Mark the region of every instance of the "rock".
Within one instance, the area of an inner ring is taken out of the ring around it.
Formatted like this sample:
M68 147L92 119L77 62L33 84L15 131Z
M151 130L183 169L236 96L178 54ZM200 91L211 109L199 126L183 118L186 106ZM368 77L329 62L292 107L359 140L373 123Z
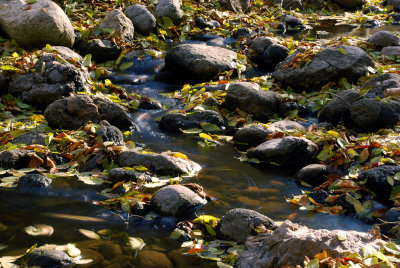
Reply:
M233 36L235 39L248 38L253 36L257 33L255 31L250 28L241 28L237 30L236 30Z
M206 204L207 202L205 199L201 198L198 194L186 187L181 185L170 185L162 188L155 193L151 200L151 204L153 209L158 213L164 216L174 216L179 218L183 216L195 208Z
M218 21L212 20L207 20L203 17L196 17L195 19L195 23L197 27L202 28L208 28L206 27L212 28L216 28L220 27L220 23Z
M327 165L322 164L311 164L302 168L296 173L295 178L300 181L302 181L312 186L312 187L316 187L327 181L327 180L326 176L329 174Z
M128 7L125 12L125 15L132 21L134 28L142 34L147 35L152 32L156 29L156 20L155 18L150 11L148 11L146 7L143 5L137 4Z
M394 25L398 25L400 21L400 14L398 13L392 13L387 16L387 20L393 24ZM400 11L400 0L398 6L399 9L396 11Z
M179 24L182 17L183 17L184 13L181 9L181 4L180 0L160 0L157 5L155 9L155 14L158 18L162 19L162 17L167 17L171 19L174 23L175 24Z
M316 154L318 149L317 145L310 141L305 138L301 138L289 136L287 136L281 139L273 139L265 142L259 145L255 148L247 152L247 158L255 158L261 161L278 164L279 165L289 165L296 166L309 163Z
M29 145L36 144L45 145L45 141L47 137L47 134L43 132L38 132L32 131L34 132L29 132L24 134L17 137L13 140L10 142L13 144L22 144Z
M304 29L305 27L301 20L291 15L283 15L282 17L281 15L280 21L281 21L285 24L287 29L290 31L295 31Z
M124 137L122 133L117 127L109 125L103 125L97 130L96 134L97 136L101 136L104 142L112 141L113 142L117 145L122 145L124 142Z
M43 48L46 44L63 46L72 47L74 40L74 30L68 17L58 5L49 0L41 0L35 3L28 4L23 0L12 0L10 1L2 1L0 8L0 28L10 37L25 47L29 47ZM26 9L29 5L30 9Z
M354 102L350 108L350 112L352 120L356 126L363 130L374 131L378 130L379 128L383 128L390 127L397 124L399 120L400 112L400 102L393 100L380 100L369 98L367 98Z
M142 178L146 181L151 181L151 176L145 173L134 170L135 169L130 170L123 168L114 168L109 171L109 177L112 182L115 183L123 181L128 181L137 182L138 178Z
M303 1L301 0L275 0L274 2L279 4L283 9L288 10L302 9L303 5Z
M400 0L385 0L384 3L385 6L391 5L393 6L393 10L396 12L399 12L400 10Z
M232 70L236 70L238 68L237 53L231 50L219 47L215 47L202 44L183 44L174 47L167 52L165 60L165 70L176 76L181 82L184 77L185 80L202 81L208 81L217 75L221 72Z
M45 53L35 65L36 72L28 74L15 74L10 79L8 91L13 95L19 97L24 102L40 108L46 108L51 103L64 97L69 96L72 92L83 91L89 86L89 73L85 70L80 70L85 68L84 67L78 68L74 65L65 61L62 64L53 53ZM66 56L64 51L62 55Z
M286 59L287 55L288 57L289 50L288 48L282 45L278 44L272 44L266 49L262 55L260 55L258 61L260 68L263 68L267 70L272 71L275 69L276 65Z
M137 267L156 268L173 268L174 266L172 263L165 254L157 251L151 250L142 250L137 254L136 261Z
M253 49L258 55L263 54L266 49L271 45L273 44L277 44L277 42L273 39L269 37L262 36L260 37L255 38L251 45L251 49Z
M271 233L266 233L249 239L246 243L246 249L239 258L238 267L244 268L257 267L281 267L285 265L303 265L305 255L311 259L316 255L320 253L324 250L332 254L333 258L341 256L346 252L354 252L359 253L362 248L367 245L367 246L376 250L380 249L381 240L375 238L371 233L364 232L318 229L311 229L288 221L285 222ZM345 233L346 237L344 241L338 239L339 232Z
M375 28L380 26L381 24L381 22L379 20L369 19L367 20L363 22L362 22L361 26L363 27L370 28Z
M389 56L396 56L394 57L400 56L400 47L396 46L388 46L384 47L381 51L382 55Z
M112 243L105 243L101 245L100 250L101 250L101 254L108 260L113 260L111 259L122 257L123 253L121 248L118 244Z
M186 174L193 174L198 172L201 168L198 164L190 160L172 156L165 153L158 154L156 153L141 153L135 150L127 150L119 154L117 161L119 165L123 167L144 166L155 172L160 175L165 175L176 176Z
M67 47L61 46L52 46L52 51L56 52L56 53L64 59L66 60L70 60L72 59L80 63L82 63L83 58L82 57L82 56L71 49Z
M74 260L66 253L64 251L56 250L40 250L36 249L31 253L29 253L28 258L28 263L27 261L28 266L33 267L33 266L40 267L53 267L51 268L65 267L72 264Z
M347 9L353 10L357 8L361 8L364 4L365 1L363 0L333 0L333 2L339 5L339 6L344 8Z
M386 89L393 88L399 88L400 86L400 75L392 73L386 73L372 79L365 84L364 83L362 91L363 90L369 89L365 96L369 98L385 98L385 96L384 92Z
M134 27L132 21L128 18L125 15L121 10L117 9L110 11L99 24L99 28L103 29L107 29L108 28L113 29L120 32L121 37L124 41L128 42L132 40L134 35Z
M393 178L396 173L400 172L400 166L388 165L379 166L359 173L358 180L362 181L366 180L365 187L373 191L377 196L377 198L383 201L387 201L390 197L390 194L393 188L394 187L400 185L400 181L394 179L394 186L390 185L387 179L389 176Z
M278 132L279 131L284 132L303 131L305 130L304 126L294 121L286 119L279 121L273 123L269 125L269 128L274 130L274 132Z
M370 36L367 41L375 45L376 48L380 50L381 49L384 47L391 46L400 46L400 39L394 34L388 31L380 31Z
M195 268L204 268L204 267L197 256L187 256L183 254L187 252L187 248L180 248L182 249L178 249L169 251L167 255L170 260L175 264L175 267L180 268L188 268L186 267Z
M6 77L2 74L0 72L0 95L6 94L8 89L8 81L7 77Z
M383 13L383 10L379 7L375 5L369 5L369 6L365 8L363 12L364 14L375 13Z
M14 149L12 150L4 151L0 153L0 167L4 169L11 169L11 168L15 169L19 169L26 168L28 165L31 159L30 154L31 152L26 150L18 149Z
M286 67L291 63L297 54L304 52L304 49L299 49L294 53L288 57L282 62L278 64L272 76L278 81L297 90L305 90L309 91L319 89L324 85L330 82L336 82L341 78L345 77L350 82L356 82L359 78L367 73L369 67L374 66L373 60L361 49L357 47L341 45L341 46L325 48L317 53L309 64L301 68Z
M227 9L236 13L245 13L250 7L251 1L249 0L220 0L221 4Z
M128 114L123 107L108 100L93 96L87 95L78 95L55 101L46 108L44 114L50 126L61 129L73 129L78 128L89 121L96 123L100 122L101 119L105 119L113 125L122 129L127 129L133 126L133 123Z
M83 55L91 54L93 60L97 63L102 63L109 60L114 60L119 57L122 50L115 45L115 44L108 40L94 39L89 40L85 40L77 37L74 47L77 50Z
M49 178L43 175L37 174L28 174L19 178L18 184L18 188L22 189L27 188L45 188L49 186L52 182L53 181Z
M159 122L158 126L162 130L170 132L181 133L181 129L184 130L192 128L201 128L201 123L206 123L213 124L217 126L222 130L224 130L226 124L224 119L218 112L210 110L206 110L204 111L195 111L189 114L175 113L169 113L164 115Z
M240 208L230 210L221 218L217 228L223 236L238 242L245 242L249 236L255 235L257 234L255 230L259 225L264 225L267 229L272 230L277 227L273 220L268 217L253 210Z
M400 221L400 208L396 207L392 207L384 213L384 214L380 219L384 221L385 222L392 223L394 224L385 224L380 226L380 230L386 234L387 235L391 236L396 235L397 231L392 229L397 226Z
M293 113L297 113L298 116L303 117L307 116L311 112L311 108L297 103L298 102L284 102L279 105L278 110L277 112L279 116L284 118L289 117L291 117L295 114Z
M238 82L230 84L225 99L225 104L229 109L234 110L238 108L246 112L252 114L256 118L260 120L267 121L277 110L279 104L281 100L281 96L277 93L272 91L266 91L259 88L258 84L254 84L249 82Z
M353 103L361 99L358 91L353 89L349 90L345 90L340 92L329 102L325 105L321 112L319 116L319 121L325 121L331 123L335 125L340 122L342 122L348 125L352 123L350 116L350 108Z

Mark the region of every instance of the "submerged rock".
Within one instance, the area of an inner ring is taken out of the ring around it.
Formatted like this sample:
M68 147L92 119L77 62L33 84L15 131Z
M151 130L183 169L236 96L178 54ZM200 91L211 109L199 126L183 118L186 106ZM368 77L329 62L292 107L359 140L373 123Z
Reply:
M137 265L137 267L156 268L171 268L175 267L171 261L169 259L166 254L163 253L158 251L152 250L142 250L137 254L135 262Z
M65 267L72 264L74 260L68 254L63 251L57 250L39 250L37 249L28 255L28 263L26 263L30 266L47 267L58 268Z
M72 47L75 38L73 27L68 17L59 6L52 1L48 0L41 0L34 3L28 3L23 0L12 0L10 1L2 1L0 8L0 28L12 39L13 39L25 47L30 47L43 48L46 44L63 46Z
M306 164L312 161L316 154L319 147L311 141L305 138L301 138L289 136L287 136L281 139L273 139L265 142L261 144L255 148L247 152L247 158L254 158L260 161L282 165L287 165L296 166Z
M376 33L369 37L367 41L375 45L376 48L380 50L381 49L385 47L392 46L400 46L400 39L394 34L388 31L380 31Z
M195 208L206 204L208 202L198 195L198 194L186 187L181 185L170 185L162 188L156 192L151 200L151 204L154 210L162 215L167 216L172 216L179 217L183 216Z
M31 152L26 150L18 149L14 149L12 150L4 151L0 153L0 167L4 169L11 169L11 168L15 169L19 169L26 168L28 165L31 159L30 154Z
M152 13L148 10L147 9L144 5L137 4L135 5L129 6L125 11L125 15L131 20L133 24L135 29L139 32L144 35L147 35L152 32L156 29L156 20Z
M378 199L386 201L390 198L390 194L393 188L394 187L400 185L400 181L394 179L394 185L392 186L388 181L388 176L393 178L396 173L400 172L400 166L388 165L379 166L359 173L358 180L362 181L366 180L365 187L371 190L376 194Z
M236 208L228 211L220 220L217 228L223 236L238 242L245 242L249 236L255 235L257 234L255 230L259 225L264 225L266 229L271 230L275 229L277 227L273 220L266 216L253 210L241 208Z
M369 67L375 66L373 60L361 49L357 47L341 45L341 46L325 48L317 53L313 58L309 64L301 68L295 68L289 67L298 53L303 53L305 50L301 48L277 65L274 73L272 74L273 78L280 82L297 90L305 90L309 91L319 89L326 84L330 82L336 82L341 78L345 77L350 82L356 82L359 78L367 73Z
M242 268L269 267L281 267L285 265L303 265L305 255L311 259L316 255L325 250L331 254L333 258L339 257L346 252L354 252L359 253L363 246L367 246L376 250L380 249L381 240L375 238L371 233L364 232L318 229L311 229L288 221L286 221L271 233L260 234L259 236L248 239L246 243L246 250L240 255L238 266ZM338 239L339 232L341 232L340 236L345 233L345 239Z
M134 35L134 27L132 21L128 18L125 15L121 10L116 9L109 12L100 23L99 26L100 29L113 29L119 31L120 34L122 39L127 42L132 40Z
M18 184L18 188L22 189L39 188L45 188L49 186L52 182L52 180L46 176L38 174L28 174L19 178Z

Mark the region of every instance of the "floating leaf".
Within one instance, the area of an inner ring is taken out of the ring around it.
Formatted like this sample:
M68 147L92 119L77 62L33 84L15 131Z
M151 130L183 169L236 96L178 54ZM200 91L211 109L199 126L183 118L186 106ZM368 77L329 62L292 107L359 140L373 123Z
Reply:
M145 245L144 241L143 240L143 239L136 237L129 237L129 245L132 250L141 250Z
M211 136L205 133L200 133L199 136L204 139L209 140L213 141L211 140L213 140Z
M93 260L91 259L79 259L81 260L76 260L75 263L76 264L82 265L87 264L93 262Z
M330 130L326 133L329 133L327 134L335 138L339 138L340 136L341 135L337 132L332 130Z
M73 244L69 243L68 245L67 243L67 254L72 257L74 258L79 256L81 253L81 251Z
M79 229L79 232L85 236L91 239L97 240L101 240L101 238L98 234L93 231L88 230L84 229Z
M170 239L176 240L177 239L183 235L184 233L185 235L185 231L180 229L173 231L170 236Z
M52 235L54 231L53 227L48 225L42 224L38 224L33 226L28 226L24 228L24 230L28 235L35 236L50 236Z

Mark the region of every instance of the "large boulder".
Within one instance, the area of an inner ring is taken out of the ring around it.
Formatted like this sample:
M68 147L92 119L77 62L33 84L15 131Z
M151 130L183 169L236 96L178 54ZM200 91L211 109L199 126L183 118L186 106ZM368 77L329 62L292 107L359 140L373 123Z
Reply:
M361 8L364 5L365 1L366 0L333 0L333 2L346 9L348 9L352 10L357 8Z
M305 138L293 137L291 136L287 136L281 139L273 139L265 142L261 144L255 148L247 152L247 158L254 158L260 161L282 165L287 165L296 166L305 164L309 163L316 154L319 147L311 141Z
M181 133L181 130L184 130L192 128L201 128L201 123L206 123L213 124L217 126L222 130L224 129L226 124L224 119L218 112L210 110L204 111L195 111L192 113L186 114L177 112L175 113L169 113L164 115L159 122L158 126L162 130L170 132Z
M88 95L77 95L55 101L48 106L44 112L44 114L50 126L61 129L73 129L78 128L88 122L98 123L103 119L107 120L111 124L122 129L128 129L134 125L129 115L122 106L102 98Z
M237 53L231 50L219 47L215 47L202 44L183 44L174 47L167 52L165 59L165 70L174 75L181 80L206 81L210 80L221 72L237 69L239 64L238 61L238 57Z
M170 185L162 188L155 193L151 200L151 204L153 209L158 213L164 216L172 216L179 217L183 216L190 211L195 208L206 204L207 203L206 199L202 198L198 194L186 187L181 185Z
M128 7L125 12L125 15L131 20L133 24L135 29L139 32L144 35L146 35L154 31L156 27L156 20L152 13L144 6L139 4L137 4Z
M243 13L247 11L250 7L251 1L249 0L221 0L221 4L227 9L236 13Z
M324 85L330 82L336 82L341 78L345 78L350 82L356 82L359 78L367 73L369 67L375 66L373 60L360 48L352 46L341 45L341 46L326 48L320 51L314 56L309 64L299 68L290 67L299 56L298 55L306 51L302 48L301 48L277 65L275 71L272 75L274 79L283 83L284 84L300 91L305 90L309 91L319 89Z
M171 19L175 24L179 24L182 17L183 17L184 13L181 8L181 4L180 0L160 0L157 5L155 9L155 14L158 18L162 19L162 17L167 17Z
M74 34L74 30L69 19L60 7L51 0L40 0L35 3L29 4L23 0L2 0L0 3L0 28L11 38L15 40L22 45L26 47L32 47L41 48L47 44L64 46L68 47L72 47L75 38Z
M393 73L386 73L372 79L365 84L363 86L363 90L368 90L368 91L365 95L366 97L371 98L384 98L385 96L385 91L386 89L395 88L400 88L400 75Z
M113 29L119 31L120 34L122 39L127 42L132 40L134 35L134 27L132 21L128 18L125 15L121 10L117 9L109 12L104 18L98 26L102 29Z
M89 86L89 75L86 69L78 63L79 68L69 62L60 60L55 53L45 53L35 65L36 72L27 74L15 74L10 79L8 87L9 92L13 95L21 98L21 100L27 103L40 108L46 108L50 103L67 96L74 92L83 91ZM71 58L65 51L74 52L66 48L65 48L60 56Z
M400 39L394 34L388 31L380 31L376 33L375 33L369 37L367 41L373 44L374 44L377 49L381 49L385 47L392 46L400 46Z
M277 227L273 220L266 216L253 210L240 208L236 208L228 211L220 220L217 228L223 236L238 242L245 242L249 236L255 235L257 234L255 230L259 225L264 225L266 229L272 230Z
M127 150L119 154L117 161L119 165L123 167L144 166L157 173L157 174L174 176L186 174L194 174L200 171L201 167L196 163L190 160L181 157L170 155L166 153L156 154L158 153L141 153L135 150Z
M393 186L388 182L388 176L393 178L396 173L400 172L400 166L388 165L379 166L359 173L358 180L362 181L366 180L365 187L371 190L376 194L378 199L385 201L387 201L390 197L391 192L394 186L400 185L400 181L394 180L394 184Z
M246 112L252 114L256 118L260 120L266 121L276 112L279 105L281 101L281 97L278 93L271 91L267 91L263 90L256 84L251 83L247 82L238 82L230 85L225 98L225 104L229 109L234 110L238 108Z
M359 253L364 246L367 246L378 251L382 242L370 233L364 232L334 230L318 229L311 229L288 221L286 221L271 233L267 233L248 239L246 243L246 249L241 255L239 259L238 267L245 268L277 267L303 265L305 255L310 259L325 250L335 258L341 256L346 252L354 252Z

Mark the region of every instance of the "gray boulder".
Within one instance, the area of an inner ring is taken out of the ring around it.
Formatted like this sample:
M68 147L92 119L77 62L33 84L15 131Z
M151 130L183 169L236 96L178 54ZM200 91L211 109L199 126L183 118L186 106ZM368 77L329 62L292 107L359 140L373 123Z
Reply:
M372 79L365 84L363 86L363 90L369 89L368 90L368 91L365 95L366 97L371 98L384 98L385 94L384 93L386 89L395 88L400 88L400 75L392 73L386 73Z
M181 4L180 0L160 0L157 5L155 9L155 14L157 18L167 17L171 19L174 23L175 24L179 24L182 17L183 17L184 13L181 9Z
M257 234L255 230L258 226L263 225L267 228L266 229L272 230L277 227L273 220L266 216L253 210L240 208L236 208L228 211L220 220L217 228L223 236L238 242L245 242L247 239L249 237Z
M226 124L224 119L218 112L210 110L204 111L194 111L193 113L187 114L180 113L178 112L165 114L160 120L158 125L161 130L169 132L181 133L181 129L184 130L192 128L201 128L201 123L208 123L213 124L217 126L222 130L224 130Z
M239 64L237 61L237 53L231 50L219 47L215 47L202 44L184 44L176 46L168 51L165 58L165 70L174 75L181 80L206 81L210 80L221 72L237 69Z
M103 118L116 127L123 129L128 129L133 126L133 123L125 109L121 106L108 100L93 96L87 95L77 95L55 101L48 106L44 112L44 114L50 126L61 129L76 129L88 122L99 123Z
M52 50L64 59L67 60L74 60L80 63L82 63L82 56L71 49L67 47L61 46L51 46Z
M116 127L109 124L104 124L103 122L103 125L97 130L96 134L97 136L101 136L104 142L112 141L113 142L117 145L122 145L124 142L124 137L121 131Z
M350 108L353 103L361 99L358 91L352 89L350 90L345 90L338 93L333 97L331 101L326 104L319 115L319 119L321 122L325 121L331 123L335 125L340 122L344 122L346 124L351 124L350 112Z
M276 112L281 100L281 96L277 93L272 91L266 91L259 88L258 84L254 84L249 82L238 82L236 83L230 84L225 99L225 104L229 109L234 110L238 108L244 111L253 115L257 119L266 121Z
M273 71L278 63L283 61L288 55L289 49L277 43L274 39L267 37L258 37L252 42L251 48L255 51L257 55L254 59L256 63L257 63L259 67L269 71Z
M311 229L288 221L286 221L271 233L260 234L260 236L249 238L246 243L246 249L239 258L238 267L243 268L280 267L287 265L303 265L305 255L310 259L325 250L331 254L333 258L341 256L346 252L354 252L359 253L365 245L377 251L380 249L382 241L376 238L370 233L364 232L318 229ZM345 233L345 239L338 239L339 232Z
M400 47L398 46L388 46L384 47L381 51L382 55L389 56L396 56L394 57L400 56Z
M137 4L128 7L125 12L125 15L131 20L133 24L135 29L144 35L147 35L155 30L156 26L156 20L152 13L148 11L146 7L142 5Z
M309 163L317 153L318 146L311 141L304 138L295 137L287 136L281 139L273 139L265 142L259 145L255 148L247 152L247 158L254 158L260 161L282 165L288 165L297 166Z
M192 210L207 203L206 199L204 199L198 195L198 194L186 187L181 185L170 185L162 188L155 193L151 200L151 205L154 210L158 213L164 216L170 216L181 217Z
M52 180L49 178L43 175L37 174L28 174L19 178L18 183L18 188L22 189L41 188L45 188L49 186L51 184Z
M74 40L74 30L69 19L60 7L50 0L42 0L32 4L28 4L31 8L27 9L28 5L26 1L22 0L9 0L11 1L2 0L0 6L0 28L10 37L25 47L31 47L42 48L47 44L64 46L68 47L72 47Z
M63 251L57 250L39 250L37 249L28 255L28 261L27 263L29 266L48 267L56 268L61 267L65 267L70 265L75 261L68 254Z
M122 39L127 42L132 40L134 35L134 27L132 21L128 18L125 15L121 10L116 9L109 12L98 26L102 29L115 29L113 30L119 31L120 34Z
M34 132L29 132L21 135L12 140L11 143L16 144L23 144L27 145L36 144L45 145L45 141L47 137L47 134L43 132L39 132L33 131Z
M277 41L269 37L262 36L254 39L252 43L250 48L256 52L258 54L262 54L269 46L273 44L277 44Z
M333 2L337 4L341 7L352 10L357 8L361 8L364 5L365 1L366 0L333 0Z
M186 174L190 174L191 175L197 173L201 168L198 164L190 160L172 156L165 153L157 154L159 153L141 153L135 150L127 150L119 154L117 161L120 167L130 167L137 166L141 165L146 167L160 175L167 175L174 176Z
M221 0L221 4L227 9L236 13L245 13L250 7L251 1L249 0Z
M128 181L137 182L138 178L142 178L146 181L150 181L151 179L150 175L149 175L145 173L136 171L135 169L116 168L109 170L109 177L112 182L115 183L122 181Z
M312 186L312 187L316 187L327 181L327 180L326 176L330 173L329 172L328 166L327 166L323 164L311 164L302 168L296 173L295 177L298 181L302 181Z
M319 89L324 85L330 82L336 82L341 78L345 77L350 82L356 82L359 78L367 73L369 67L375 66L373 60L361 49L357 47L341 45L341 46L325 48L317 53L313 58L309 64L301 68L296 68L288 67L293 61L297 54L304 52L304 49L301 48L277 65L275 71L272 75L274 79L281 82L285 85L290 86L297 90L307 90L309 91Z
M0 167L4 169L11 169L11 168L15 169L19 169L26 168L28 165L31 159L30 154L31 152L26 150L18 149L14 149L12 150L4 151L0 153Z
M393 177L396 173L400 172L400 166L388 165L379 166L359 173L358 180L362 181L366 180L365 187L373 191L377 196L377 198L383 201L387 201L390 197L390 194L393 188L394 187L400 185L400 181L394 179L394 186L390 185L388 181L388 177Z
M385 47L392 46L400 46L400 39L394 34L388 31L380 31L370 36L367 41L373 44L374 44L377 49L381 49Z
M97 39L86 40L79 38L77 38L73 48L83 55L91 54L93 60L97 63L101 63L110 60L114 60L119 57L122 50L109 40L105 40Z

